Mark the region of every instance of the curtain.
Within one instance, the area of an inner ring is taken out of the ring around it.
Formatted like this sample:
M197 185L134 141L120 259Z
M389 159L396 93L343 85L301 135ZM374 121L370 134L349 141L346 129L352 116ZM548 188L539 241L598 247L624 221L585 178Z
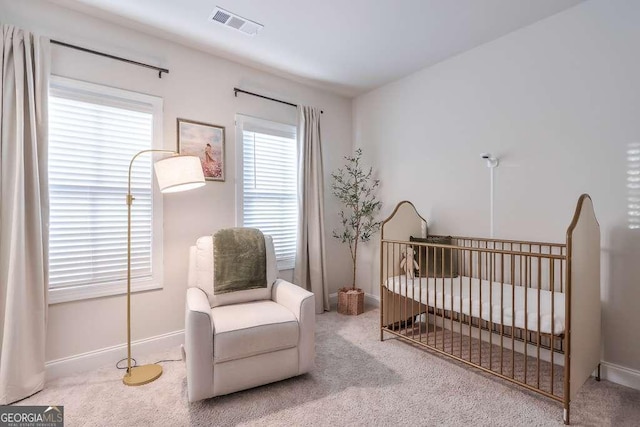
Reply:
M49 41L10 25L1 25L0 136L0 404L7 404L24 398L42 389L45 375L45 343L47 300L47 246L48 232L47 142L49 58Z
M321 140L320 123L321 110L306 106L298 106L298 240L294 273L294 282L315 294L316 313L321 313L329 310L329 300L326 268L324 222L323 204L324 200L323 170Z

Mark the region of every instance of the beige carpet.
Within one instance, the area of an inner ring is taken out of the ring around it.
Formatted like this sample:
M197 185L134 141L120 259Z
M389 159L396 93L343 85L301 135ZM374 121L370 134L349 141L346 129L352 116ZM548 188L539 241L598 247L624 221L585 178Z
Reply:
M67 426L124 426L251 425L377 425L387 426L410 425L442 425L529 426L562 425L560 404L458 363L404 343L390 337L380 343L378 327L379 313L378 309L369 309L365 314L355 317L342 316L332 311L317 317L317 368L311 374L254 389L193 404L187 403L185 369L182 362L164 363L164 374L156 382L140 387L126 387L121 382L122 372L111 366L89 373L56 380L48 384L47 389L18 404L64 405ZM572 425L611 426L640 426L640 392L605 381L588 380L572 407ZM180 358L178 348L142 360L145 364L163 358Z

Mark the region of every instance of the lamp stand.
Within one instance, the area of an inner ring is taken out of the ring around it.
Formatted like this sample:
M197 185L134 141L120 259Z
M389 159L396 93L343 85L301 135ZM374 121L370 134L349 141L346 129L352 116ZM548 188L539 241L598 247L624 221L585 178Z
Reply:
M162 373L162 367L157 364L153 364L131 367L131 211L134 198L131 192L131 172L134 161L139 155L149 152L160 152L176 154L176 152L171 150L159 150L153 149L151 150L143 150L134 155L129 165L128 184L128 191L126 199L128 210L127 245L127 349L128 353L127 358L128 363L126 373L123 378L123 384L130 386L137 386L149 383L160 377Z
M151 382L155 380L161 376L162 372L162 366L155 364L148 364L145 365L134 367L123 377L123 383L129 386L137 386L146 384Z

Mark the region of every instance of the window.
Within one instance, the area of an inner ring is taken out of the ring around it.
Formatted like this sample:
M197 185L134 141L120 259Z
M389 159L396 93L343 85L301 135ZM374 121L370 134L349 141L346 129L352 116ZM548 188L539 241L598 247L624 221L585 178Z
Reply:
M254 227L273 237L278 267L281 270L294 268L297 234L297 153L296 126L276 123L237 114L236 120L237 134L236 141L242 141L238 148L238 170L242 172L238 185L238 222L241 226Z
M52 303L126 293L127 233L127 211L126 200L129 164L133 155L142 150L160 147L162 103L161 98L53 76L50 86L49 111L49 182L50 204L49 249L49 301ZM132 291L162 288L162 204L152 174L152 158L149 153L138 158L133 166L132 177L132 193L135 198L132 209Z

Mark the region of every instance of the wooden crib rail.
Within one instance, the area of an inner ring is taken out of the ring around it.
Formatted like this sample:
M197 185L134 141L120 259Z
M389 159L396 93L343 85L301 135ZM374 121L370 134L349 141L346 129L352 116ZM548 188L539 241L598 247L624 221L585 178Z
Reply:
M531 256L539 258L558 259L566 259L565 255L549 253L531 252L519 250L510 250L490 248L481 247L463 246L451 244L452 245L437 243L428 243L424 242L400 240L383 239L380 241L387 243L408 245L416 247L420 246L447 249L462 250L476 252L516 255ZM543 246L547 246L550 244L543 244ZM465 239L469 240L472 238L467 238ZM431 236L434 237L441 237L439 236Z
M455 236L433 235L435 237L450 237L455 240L470 240L478 242L482 242L508 244L514 245L516 244L520 245L543 246L548 246L566 248L566 243L545 242L537 241L515 240L506 239L486 238L477 237L461 236Z

